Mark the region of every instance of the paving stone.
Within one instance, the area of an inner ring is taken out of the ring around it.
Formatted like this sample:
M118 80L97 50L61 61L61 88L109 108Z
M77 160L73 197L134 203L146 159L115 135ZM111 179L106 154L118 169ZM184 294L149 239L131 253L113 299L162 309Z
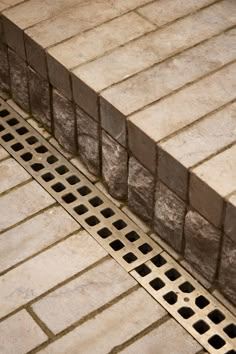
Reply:
M17 112L22 118L27 119L29 118L29 113L28 113L23 110L11 99L9 99L8 101L7 99L7 104L9 104L13 110Z
M173 133L190 124L216 109L229 102L235 98L236 85L233 79L236 74L236 64L232 64L209 76L191 85L159 102L153 104L147 108L133 115L129 119L128 131L129 137L129 147L131 151L137 158L145 166L152 171L156 166L156 143Z
M50 81L54 87L60 90L66 97L71 98L70 74L69 70L86 62L96 58L113 49L155 28L154 26L135 13L131 12L93 29L80 34L66 41L51 48L49 48L47 57ZM95 42L97 46L93 46ZM95 6L91 4L90 6Z
M224 228L226 234L229 235L234 242L236 242L236 193L234 194L228 198L227 203L225 215Z
M48 131L51 131L51 123L52 119L51 118L50 95L50 87L48 82L40 77L36 72L29 67L28 69L29 79L29 84L30 102L31 110L32 114L36 120L40 122Z
M90 173L85 165L78 156L73 158L69 161L81 172L93 183L95 183L98 179L98 177Z
M7 46L3 43L1 41L1 35L0 38L0 91L8 94L10 90L9 83L10 83L9 76L9 70L7 54Z
M33 309L39 317L53 333L58 333L90 313L97 310L102 306L111 301L116 297L120 295L136 284L132 277L125 272L115 261L111 259L89 271L62 287L53 292L33 305Z
M219 275L219 282L220 288L223 294L235 305L236 305L236 242L226 235L224 235L223 240L223 244L222 248L220 268Z
M176 251L181 252L182 250L182 242L183 236L184 220L186 212L186 204L172 191L162 183L159 181L157 181L155 195L154 223L154 229L160 236L163 239L175 249Z
M232 0L226 0L215 4L210 7L170 25L162 29L146 35L126 45L121 47L98 59L90 63L83 65L77 69L73 70L72 81L75 102L89 114L96 119L98 115L97 98L97 94L106 88L158 62L163 60L172 55L177 53L225 30L235 24L236 18L234 8L234 4Z
M1 291L0 295L0 299L2 306L0 310L0 317L4 316L49 290L70 277L83 270L106 255L106 252L99 246L97 242L92 239L86 231L81 232L69 238L26 262L2 276L0 280Z
M135 353L152 354L157 353L157 347L158 349L158 354L164 354L168 353L179 354L196 354L200 351L202 347L193 339L191 335L180 326L174 319L171 319L166 322L142 337L126 348L119 353L126 354L137 354Z
M0 350L1 354L13 354L11 353L24 354L30 351L48 339L46 335L27 312L26 310L23 310L10 317L0 324L0 331L1 335Z
M186 216L185 221L185 226L184 230L185 236L185 251L184 255L188 262L194 266L198 272L200 272L205 278L211 282L213 281L216 271L217 264L220 247L221 232L217 229L199 214L195 211L189 211Z
M74 153L76 152L75 131L75 116L73 107L72 102L68 100L55 90L53 90L53 107L54 129L54 134L60 145L61 145L69 152Z
M55 202L53 198L48 194L47 194L43 188L34 181L31 181L25 185L14 190L4 196L0 197L0 206L1 214L0 227L0 231L1 231L7 228L41 210L47 207Z
M21 183L31 179L31 177L19 163L14 160L14 159L10 158L2 162L0 162L0 193L2 193L8 190L9 189L14 187Z
M8 157L9 157L9 155L7 151L2 147L0 145L0 161Z
M22 59L15 53L12 50L8 49L9 64L10 70L10 78L11 92L13 100L24 110L28 112L30 111L29 102L28 81L27 70L27 66L26 62Z
M127 196L127 189L128 169L127 164L128 166L128 158L127 151L119 144L107 134L103 130L102 135L102 173L104 181L107 187L110 194L114 197L118 199L125 199Z
M102 92L101 97L101 122L102 126L112 137L116 139L125 146L126 140L126 121L128 116L143 107L163 97L177 89L219 68L232 60L236 57L236 29L228 31L178 55L152 67L145 71L137 74L129 79L115 85Z
M203 216L217 227L221 227L223 220L223 212L224 198L229 194L236 190L236 144L235 144L192 170L190 178L189 200L191 205L203 215Z
M131 157L130 156L129 163L128 190L128 205L132 211L140 217L145 221L150 223L152 219L153 215L154 190L154 178L147 169L142 166L135 158Z
M82 160L87 168L89 172L96 176L100 175L100 167L99 144L99 127L97 122L89 116L77 106L76 109L77 129L78 145L79 155Z
M150 295L146 293L144 289L140 289L135 292L127 296L109 308L90 320L86 322L44 349L39 353L48 353L53 354L68 353L73 354L78 353L78 348L83 354L98 353L106 353L111 352L112 348L126 341L150 325L155 321L163 317L166 313L156 301L152 299Z
M159 145L158 160L158 175L160 179L179 195L182 199L186 200L188 191L188 170L192 167L228 145L236 141L236 103L233 103L219 111L187 128Z
M16 227L2 234L0 238L0 273L35 253L38 252L63 238L73 232L79 229L79 225L64 210L62 207L55 206L28 220Z
M50 134L40 123L35 120L31 118L26 121L37 131L46 139L50 138L51 135Z

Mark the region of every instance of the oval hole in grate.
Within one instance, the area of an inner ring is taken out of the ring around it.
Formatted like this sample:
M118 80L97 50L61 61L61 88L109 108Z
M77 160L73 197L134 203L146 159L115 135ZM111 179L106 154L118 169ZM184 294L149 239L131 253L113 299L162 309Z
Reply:
M30 153L28 152L26 153L25 153L22 155L21 156L22 159L27 162L28 161L30 161L33 157L34 156Z
M207 299L203 296L202 295L198 296L195 300L195 304L201 309L202 309L209 305L210 301L209 303L208 299Z
M34 150L37 152L41 154L43 154L47 152L49 150L44 146L42 145L38 147Z
M21 143L15 143L17 144L13 144L11 147L13 150L17 152L18 151L22 150L24 147Z
M59 183L54 184L52 187L53 190L58 193L64 190L65 188L65 187L62 183L58 182Z
M84 186L78 189L77 190L81 196L85 196L91 193L91 190L86 186Z
M143 264L141 265L134 270L142 277L144 277L150 273L151 273L151 271L149 267L147 265Z
M47 173L41 176L44 181L47 182L48 182L54 179L55 178L51 173Z
M90 226L94 226L98 224L99 222L100 224L100 221L97 217L93 215L93 216L88 217L90 218L85 219L86 223Z
M216 349L220 349L221 348L225 345L225 341L218 335L216 335L212 336L208 341L210 345L211 344L212 347Z
M123 256L123 258L126 262L130 264L137 260L137 257L131 252L127 253L127 254Z
M158 255L157 255L151 259L151 261L155 266L159 268L160 267L164 265L165 263L166 265L166 261L160 254Z
M69 193L63 196L62 197L63 200L68 204L69 204L75 201L76 200L78 199L71 193Z
M120 220L115 221L113 224L117 230L121 230L125 228L127 225L122 219L118 219Z
M184 319L187 319L193 316L195 312L189 307L183 307L179 309L178 312Z
M14 136L11 134L10 133L3 135L2 138L5 142L8 142L14 139Z
M5 109L4 109L0 111L0 117L5 117L10 114L9 111L8 111Z
M193 327L198 333L202 335L203 334L209 330L210 328L210 327L205 321L201 320L197 321L193 326Z
M151 246L147 243L145 243L138 247L138 248L143 254L147 254L153 250Z
M110 247L114 250L117 251L121 250L124 246L124 244L119 240L118 239L114 240L114 241L110 243Z
M214 310L208 314L208 316L211 320L213 323L218 324L222 322L225 318L224 314L220 311L217 309Z
M18 128L20 129L16 129L16 131L19 135L23 135L29 132L27 128L23 127Z
M30 136L30 137L26 139L26 142L30 145L32 145L38 142L38 139L33 136Z
M102 209L101 213L105 218L109 218L115 214L111 208L107 208L103 210Z
M35 171L37 172L38 171L42 170L44 167L42 164L38 163L35 163L31 165L31 168Z
M80 180L77 176L73 175L69 177L68 176L67 181L68 181L70 185L74 185L78 183L79 181L80 183Z
M100 237L104 239L108 238L111 234L112 236L112 232L107 228L105 227L101 229L97 232Z
M69 171L67 167L64 165L62 165L60 166L55 169L58 174L63 175Z
M179 286L180 290L185 293L190 293L194 291L195 289L192 285L192 284L187 281L185 282Z
M4 131L5 129L1 124L0 127L0 132Z
M86 206L82 204L80 205L75 207L74 210L78 215L82 215L86 213L88 210Z
M134 231L132 231L128 233L124 236L131 242L134 242L140 238L140 236Z
M178 298L177 294L172 291L169 292L162 297L171 305L173 305L177 302Z
M94 207L101 206L99 205L103 204L103 202L100 198L96 196L96 197L93 198L89 200L89 203Z
M49 164L53 164L59 160L53 155L51 155L47 158L47 161Z
M224 328L224 332L231 338L234 339L236 336L236 325L232 323L230 324Z
M164 287L165 285L165 284L161 279L157 277L157 278L154 279L149 283L151 287L155 290L158 290Z
M8 120L7 121L8 125L10 126L14 126L18 124L19 122L16 118L12 118Z
M181 275L175 268L173 268L169 269L166 273L165 271L165 274L168 278L169 280L174 281L178 279Z

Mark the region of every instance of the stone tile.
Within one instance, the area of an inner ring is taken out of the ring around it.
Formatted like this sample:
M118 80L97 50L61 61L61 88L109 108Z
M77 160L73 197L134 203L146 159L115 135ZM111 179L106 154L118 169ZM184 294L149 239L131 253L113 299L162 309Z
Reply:
M1 42L1 38L0 40L0 91L6 94L9 94L10 88L9 86L10 82L9 73L9 69L7 53L7 46L3 43Z
M10 158L2 162L0 162L0 193L2 193L8 190L9 189L14 187L21 183L31 179L31 177L19 163L14 160L14 159Z
M37 131L46 139L50 138L51 136L49 132L38 122L35 120L31 118L26 121Z
M128 155L126 150L106 133L102 130L102 175L105 183L111 196L118 199L124 199L127 197L127 193L128 165Z
M1 289L0 298L2 306L0 310L0 317L4 316L49 290L70 277L83 270L106 255L106 252L99 246L97 242L92 239L86 231L82 231L33 258L7 273L1 277L0 282Z
M37 252L38 252L63 238L73 232L79 229L80 227L68 213L61 207L55 206L28 220L16 227L2 234L0 238L0 272L11 267ZM63 220L63 223L60 221Z
M109 86L119 82L140 71L174 54L195 45L203 40L223 31L235 24L236 18L234 8L234 4L232 0L225 0L215 4L210 7L170 25L162 29L142 37L122 47L117 49L102 57L90 63L83 65L77 69L73 70L72 81L73 91L75 102L94 118L98 117L97 94Z
M62 287L53 292L33 305L33 309L39 317L53 333L58 333L90 313L97 310L101 307L126 291L136 284L132 277L128 274L113 260L109 259L104 263L89 271Z
M236 242L226 235L224 235L223 240L223 244L222 248L220 268L219 275L219 285L222 292L235 306L236 304Z
M150 231L150 227L144 222L136 215L126 206L125 205L122 209L122 212L126 214L144 233L146 233Z
M37 182L31 181L25 185L16 189L5 195L0 198L0 206L1 214L0 227L0 231L12 226L20 221L47 207L55 202L53 198L47 193L45 191Z
M146 293L144 289L140 289L135 292L127 296L109 308L90 320L86 322L44 349L39 353L58 353L68 353L73 354L78 353L78 347L83 354L100 353L106 353L111 352L112 348L126 341L150 325L155 321L163 317L166 313L156 301L152 299L150 295Z
M126 144L126 120L129 115L149 104L161 98L187 84L233 60L236 56L236 30L234 29L222 34L192 48L151 68L113 86L102 92L101 97L101 120L102 126L113 138L117 139L122 144Z
M85 165L80 159L79 157L75 157L70 160L70 161L73 165L93 183L94 183L99 179L97 178L99 177L95 176L88 171L86 166Z
M72 102L68 100L55 90L53 90L53 109L54 127L54 131L55 137L65 150L72 153L76 153L75 130L75 116Z
M11 108L19 114L22 118L27 119L29 118L29 113L28 113L23 110L11 99L9 99L8 101L7 99L7 103L11 106Z
M197 122L164 142L159 144L158 159L158 175L160 179L179 195L182 199L186 200L188 191L188 170L192 167L228 145L236 141L236 103L233 103L204 119ZM173 175L173 168L175 172Z
M182 250L183 231L184 225L184 220L186 212L186 204L173 192L167 187L159 181L157 181L155 195L154 221L154 229L160 236L163 239L174 248L177 252L181 252Z
M0 350L1 354L13 354L11 353L24 354L30 351L48 339L46 335L27 312L26 310L22 310L4 321L0 323L0 331L1 335Z
M150 236L159 246L160 247L165 251L173 258L178 261L179 260L181 259L181 255L178 253L168 244L158 235L154 233L151 233Z
M130 156L129 163L128 188L128 204L129 208L143 220L149 223L151 222L153 215L154 191L154 178L152 174L145 168L134 158Z
M193 12L198 10L205 6L209 5L216 0L201 0L196 2L195 0L186 1L182 0L174 0L176 1L168 0L160 0L157 2L153 2L137 10L137 11L145 17L150 21L160 27L168 23L186 15Z
M11 92L13 100L24 110L27 112L31 111L30 110L29 103L28 80L27 71L27 66L26 62L22 59L15 53L12 50L8 49L9 64L10 72L10 76Z
M232 64L209 76L191 85L159 102L153 104L147 108L133 115L129 119L128 131L129 135L129 147L132 153L136 156L138 160L152 171L156 166L156 143L173 133L192 123L202 117L214 110L229 102L235 98L235 91L236 85L233 78L236 74L236 64Z
M126 354L134 354L138 353L147 354L152 354L157 353L157 347L158 349L158 354L174 353L175 354L196 354L200 351L202 347L194 340L190 334L177 323L174 319L170 319L136 341L132 344L119 353Z
M99 127L97 122L89 116L77 106L76 108L77 130L77 134L79 155L81 159L84 163L89 172L96 176L100 176L100 165L99 142Z
M203 215L203 216L217 227L221 227L223 220L223 210L224 198L229 194L236 190L236 144L225 150L192 170L190 178L190 183L189 196L190 204Z
M48 82L40 77L35 71L28 67L29 82L30 104L31 108L31 112L35 119L41 123L48 131L51 131L51 126L52 122L50 102L50 87Z
M201 273L208 281L212 282L215 276L220 246L221 232L212 225L195 211L189 211L186 216L185 221L185 226L184 230L185 236L185 251L184 255L188 262L195 267L197 271Z
M98 182L97 181L96 186L107 198L111 200L113 204L114 204L119 208L120 208L122 204L118 199L114 198L110 195L108 191L102 182Z
M4 148L0 146L0 161L10 156L6 150Z
M50 137L49 143L61 153L65 158L69 160L70 159L73 157L73 154L69 153L65 150L63 148L56 140L56 139L52 137L51 139Z
M229 235L234 242L236 242L236 193L235 193L229 197L227 201L226 212L225 211L224 229L226 234Z
M86 62L96 58L120 45L126 43L155 28L154 26L135 13L131 12L95 28L80 34L68 40L49 49L47 59L48 59L49 79L53 86L61 91L65 96L69 98L71 97L70 81L70 75L69 70ZM93 46L95 42L97 46ZM83 47L83 51L79 50ZM91 4L90 6L95 6Z

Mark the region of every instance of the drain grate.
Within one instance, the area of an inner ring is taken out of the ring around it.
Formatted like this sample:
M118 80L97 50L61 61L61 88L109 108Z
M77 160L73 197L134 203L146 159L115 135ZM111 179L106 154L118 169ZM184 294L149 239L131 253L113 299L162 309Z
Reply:
M236 354L236 322L232 314L227 310L196 281L178 264L155 243L106 197L83 175L22 118L0 99L0 143L59 203L103 246L113 258L123 266L205 349L211 353L228 354Z

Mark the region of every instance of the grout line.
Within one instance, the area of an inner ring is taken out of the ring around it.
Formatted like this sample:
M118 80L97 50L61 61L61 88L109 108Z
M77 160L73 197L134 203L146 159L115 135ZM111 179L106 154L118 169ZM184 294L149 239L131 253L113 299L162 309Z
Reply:
M48 337L50 339L52 339L54 335L53 333L47 326L37 315L30 306L26 306L25 308L26 310L32 318L38 325L42 330Z
M7 189L0 193L0 198L1 198L15 191L28 184L31 184L29 183L34 181L32 180L34 180L32 176L27 172L29 175L28 179ZM1 160L0 162L4 161L5 160ZM11 155L10 158L13 158L14 159ZM3 231L0 231L0 235L1 233Z

